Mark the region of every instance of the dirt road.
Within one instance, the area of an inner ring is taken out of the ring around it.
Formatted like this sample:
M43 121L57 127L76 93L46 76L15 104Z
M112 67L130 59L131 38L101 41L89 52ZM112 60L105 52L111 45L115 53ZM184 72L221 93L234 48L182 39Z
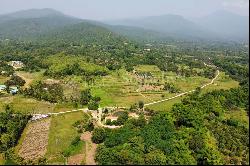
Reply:
M189 90L191 91L184 92L175 96L165 99L157 101L156 101L149 103L143 105L146 106L147 106L159 103L173 99L187 94L196 91L194 90ZM215 78L212 79L211 82L204 85L200 87L202 89L209 85L214 84L212 83L216 80L220 73L218 69L217 72L217 73L215 77Z
M96 165L95 159L95 155L97 147L97 144L96 144L91 141L92 133L90 132L84 132L81 136L81 140L85 141L86 145L86 154L85 165Z

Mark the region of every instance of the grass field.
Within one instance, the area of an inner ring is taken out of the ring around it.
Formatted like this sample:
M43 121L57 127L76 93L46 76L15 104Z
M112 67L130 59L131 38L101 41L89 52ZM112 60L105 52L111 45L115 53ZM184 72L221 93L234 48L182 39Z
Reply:
M101 97L101 106L116 106L116 105L129 107L131 105L141 100L146 103L170 97L176 94L170 94L167 92L162 90L157 92L158 91L147 91L142 93L145 97L144 97L135 91L140 87L141 87L140 80L137 79L133 73L129 73L122 69L117 72L114 72L109 75L102 78L97 82L95 86L92 87L92 93L97 96ZM157 66L151 65L140 65L136 67L135 66L135 70L139 72L151 72L154 78L145 80L146 83L154 83L158 81L163 84L167 81L172 82L183 91L192 90L199 86L209 82L211 80L201 77L192 77L188 78L175 76L177 75L172 72L161 72ZM161 95L164 94L164 97Z
M121 70L111 72L108 76L100 77L96 78L95 83L89 86L91 89L92 95L101 97L100 107L111 106L121 106L130 107L131 105L140 101L147 103L171 97L177 94L171 94L163 90L157 91L152 90L142 91L143 96L135 90L142 87L141 83L135 76L131 71L130 73L123 69L119 69ZM50 103L29 98L25 98L20 95L15 96L1 97L0 100L0 110L1 112L6 104L10 104L16 110L24 112L44 113L51 112L61 112L68 111L74 109L71 104L59 104L55 105ZM171 82L181 89L182 92L192 90L211 81L212 80L202 77L189 77L189 78L177 76L176 73L170 72L161 72L157 66L151 65L140 65L135 68L138 71L151 72L154 78L147 80L147 83L157 82L157 80L161 80L158 82L162 85L166 82ZM78 76L73 76L71 77L66 77L63 81L66 83L64 84L65 94L68 96L72 95L77 94L83 89L88 88L85 82ZM233 80L222 71L214 84L208 86L201 91L204 93L217 89L227 89L237 87L239 83ZM169 110L175 101L179 103L180 99L176 99L157 104L151 107L157 110ZM27 78L33 80L37 80L42 78L42 72L32 73L20 72L18 73L22 75ZM72 86L76 86L75 90L68 88L66 88Z
M236 109L238 110L232 110L225 113L225 117L228 119L233 118L231 119L236 119L238 120L248 128L249 128L249 118L246 111L241 109Z
M179 103L182 101L180 100L184 98L184 96L181 97L177 98L175 98L175 99L163 102L148 106L147 107L156 111L170 111L173 105L177 103Z
M76 112L74 113L70 113L62 115L60 115L52 117L52 120L50 128L49 137L49 142L47 152L45 156L50 164L63 164L65 163L65 159L62 154L63 151L67 149L70 145L72 140L78 135L77 131L72 125L78 120L86 120L87 122L88 116L82 112Z
M43 76L44 70L43 70L39 72L28 73L30 72L20 71L16 71L16 74L24 79L26 82L24 86L24 87L28 87L33 81L36 81L45 79L47 78Z
M70 111L74 109L75 109L72 104L68 103L62 103L54 104L44 101L39 101L35 99L31 98L27 98L21 95L14 95L16 96L1 97L0 100L0 112L3 111L4 111L6 105L8 104L16 111L18 111L26 113L42 113L57 112L61 112Z
M9 78L10 77L1 76L0 74L0 85L3 85Z
M225 90L227 89L234 88L239 86L239 82L236 81L232 79L227 75L226 76L224 72L220 72L220 74L216 80L215 79L214 84L211 85L206 87L206 88L201 92L206 93L213 90L225 89Z
M16 111L24 112L29 113L44 113L53 112L54 107L55 105L48 102L43 101L39 101L35 99L29 98L24 97L20 95L16 95L14 96L1 97L0 100L0 111L4 111L5 105L8 104Z
M223 72L220 72L220 74L216 81L215 80L214 84L208 86L201 90L203 94L213 90L226 89L234 88L239 86L239 83L236 81L235 81L228 76ZM183 97L176 98L172 100L166 101L152 105L148 106L148 108L153 109L157 111L167 111L171 110L172 106L176 103L181 102L181 98L183 98L186 96L181 96ZM193 89L195 89L194 87Z
M0 165L4 165L5 163L4 155L0 153Z

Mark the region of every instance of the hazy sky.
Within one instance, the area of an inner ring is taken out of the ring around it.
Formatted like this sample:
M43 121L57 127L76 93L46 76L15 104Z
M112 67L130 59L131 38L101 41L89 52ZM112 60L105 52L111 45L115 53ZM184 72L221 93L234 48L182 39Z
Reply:
M0 14L10 13L11 12L25 9L36 8L52 8L63 12L63 13L82 18L99 20L108 19L129 18L136 17L157 15L168 14L177 14L182 15L188 17L192 17L203 16L218 10L228 10L241 15L248 15L249 11L249 0L0 0Z

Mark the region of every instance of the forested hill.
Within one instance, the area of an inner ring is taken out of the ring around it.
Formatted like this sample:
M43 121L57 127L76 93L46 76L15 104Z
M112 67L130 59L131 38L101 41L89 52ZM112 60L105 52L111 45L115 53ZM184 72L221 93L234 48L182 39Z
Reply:
M39 38L38 40L44 41L61 42L69 42L74 44L77 45L85 43L91 44L91 43L108 45L109 44L114 44L122 42L126 40L125 38L103 27L96 25L90 23L86 21L83 21L83 22L76 24L60 28L60 29L50 31Z
M67 37L69 40L90 42L97 41L105 42L111 38L115 40L118 38L112 35L118 34L132 40L150 42L157 42L178 40L185 41L210 41L214 42L223 41L245 41L246 31L247 26L245 21L247 17L234 16L233 14L214 14L203 19L199 19L190 21L181 16L173 15L153 16L139 19L114 21L114 22L105 21L105 23L89 20L85 20L66 15L52 9L31 9L29 10L21 11L4 15L0 15L0 39L18 39L21 41L33 41L39 39L54 40ZM111 32L112 37L106 39L102 38L107 36L108 31ZM85 39L81 36L86 34ZM215 16L221 16L218 18Z
M26 41L39 42L39 44L49 44L53 43L60 44L69 44L77 46L81 45L84 43L102 45L114 45L126 41L125 37L123 37L117 33L112 31L108 26L98 22L88 20L84 20L68 16L61 13L57 11L50 9L33 9L0 16L0 39L12 39L22 41Z
M63 14L57 11L50 9L32 9L30 10L22 11L5 15L1 15L0 18L0 38L4 39L8 38L11 39L30 40L40 36L52 30L54 30L70 25L79 23L83 20L72 17Z

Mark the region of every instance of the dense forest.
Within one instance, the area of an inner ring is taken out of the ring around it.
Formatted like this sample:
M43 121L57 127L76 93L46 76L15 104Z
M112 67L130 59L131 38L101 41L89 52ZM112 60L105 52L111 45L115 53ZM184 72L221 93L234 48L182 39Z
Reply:
M7 152L16 145L27 123L30 118L30 115L27 115L16 111L14 112L11 107L7 105L5 109L5 112L0 112L0 136L1 134L0 143L0 152Z
M103 144L99 146L96 158L100 164L172 164L198 164L206 165L210 164L214 165L219 164L249 164L249 155L248 151L249 145L249 132L248 125L232 117L226 119L225 114L231 111L245 111L248 107L248 89L247 85L236 89L214 91L203 95L198 91L184 99L182 103L174 105L170 112L162 112L155 114L147 123L143 115L137 120L128 120L122 128L114 130L106 130L104 134Z

